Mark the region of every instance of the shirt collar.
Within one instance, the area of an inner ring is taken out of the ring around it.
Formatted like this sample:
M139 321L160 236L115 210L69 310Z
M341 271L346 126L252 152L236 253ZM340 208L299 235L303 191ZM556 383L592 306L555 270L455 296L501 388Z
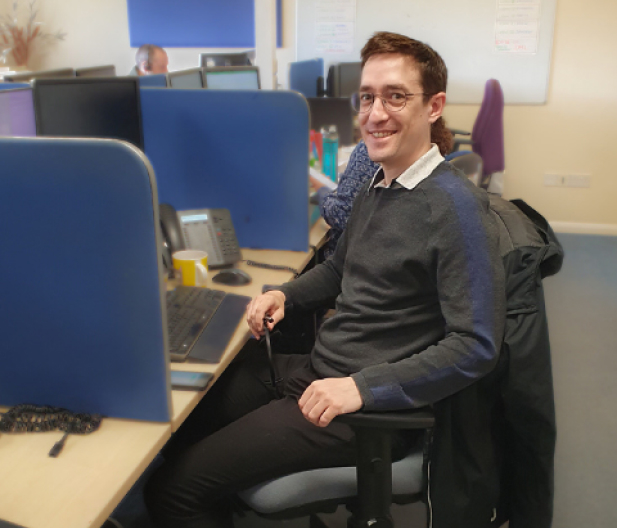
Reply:
M422 181L427 178L444 159L439 150L436 144L432 144L431 149L414 163L392 182L392 184L396 183L396 187L401 186L409 190L413 189ZM373 177L370 187L387 187L384 183L384 178L383 169L379 168Z

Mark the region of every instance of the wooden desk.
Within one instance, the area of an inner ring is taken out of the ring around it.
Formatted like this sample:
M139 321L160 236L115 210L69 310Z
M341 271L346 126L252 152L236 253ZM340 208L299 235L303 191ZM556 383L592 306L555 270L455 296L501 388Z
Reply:
M49 450L62 436L61 432L22 434L0 434L0 518L30 528L99 528L170 437L205 394L196 392L172 391L173 413L172 423L156 423L106 418L97 432L84 436L70 436L60 456L56 459L48 457ZM292 272L267 270L248 266L244 263L239 265L253 277L252 284L241 287L227 287L216 284L216 288L253 297L261 292L261 285L282 283L292 278ZM240 324L219 364L172 363L172 369L213 372L218 378L249 337L248 326ZM243 258L261 262L291 266L296 269L303 269L313 256L313 252L299 252L243 250ZM319 246L328 227L320 220L311 231L311 245Z
M100 527L105 520L171 436L171 427L169 423L140 422L116 419L105 419L96 433L84 436L70 436L60 456L56 459L48 457L49 449L63 436L61 432L21 434L0 434L0 518L30 528L69 528Z

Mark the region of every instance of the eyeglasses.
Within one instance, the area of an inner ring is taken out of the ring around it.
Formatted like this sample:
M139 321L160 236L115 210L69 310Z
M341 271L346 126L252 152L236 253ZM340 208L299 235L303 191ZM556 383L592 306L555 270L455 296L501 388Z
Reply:
M356 112L361 113L369 112L372 109L376 96L381 100L385 110L393 112L401 111L406 105L407 98L417 95L430 95L432 94L420 93L407 93L395 90L382 93L383 94L376 94L369 92L357 92L351 95L351 103L352 107Z

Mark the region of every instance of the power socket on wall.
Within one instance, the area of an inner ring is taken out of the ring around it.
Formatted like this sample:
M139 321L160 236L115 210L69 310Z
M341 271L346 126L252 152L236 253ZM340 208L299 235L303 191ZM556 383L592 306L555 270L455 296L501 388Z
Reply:
M552 174L548 173L543 175L544 186L582 188L589 188L591 185L591 175L587 174Z

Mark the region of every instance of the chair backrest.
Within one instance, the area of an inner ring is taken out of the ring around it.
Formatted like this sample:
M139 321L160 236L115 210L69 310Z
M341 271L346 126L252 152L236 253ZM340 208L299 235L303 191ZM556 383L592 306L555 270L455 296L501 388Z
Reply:
M480 187L482 183L483 165L483 161L481 157L473 152L463 151L458 151L448 159L451 164L463 171L463 172L476 186Z
M503 113L504 103L503 93L499 82L495 79L489 79L486 83L482 103L472 131L473 151L481 156L484 165L483 174L487 175L504 170Z

